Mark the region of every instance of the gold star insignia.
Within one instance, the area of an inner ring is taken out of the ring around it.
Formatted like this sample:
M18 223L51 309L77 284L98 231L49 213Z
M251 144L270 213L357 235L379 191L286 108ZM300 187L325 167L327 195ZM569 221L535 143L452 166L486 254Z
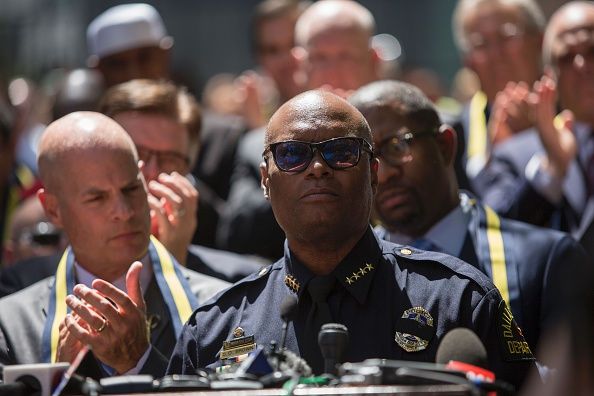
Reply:
M374 269L374 266L372 264L368 263L366 263L365 268L369 271L370 271Z
M364 267L362 267L359 269L359 273L361 277L362 276L366 274L367 273Z
M358 274L358 272L353 272L352 277L353 275L354 280L358 280L360 277Z
M354 282L350 277L346 277L346 282L350 285Z
M285 285L291 290L295 293L298 293L300 288L300 284L294 276L290 275L286 275L284 281Z

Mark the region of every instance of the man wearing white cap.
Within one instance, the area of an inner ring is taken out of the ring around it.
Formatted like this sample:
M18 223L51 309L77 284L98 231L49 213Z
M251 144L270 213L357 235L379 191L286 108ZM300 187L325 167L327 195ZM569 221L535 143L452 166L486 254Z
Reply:
M90 67L95 67L103 74L107 87L137 78L160 79L169 77L169 51L173 44L173 38L168 36L162 20L155 8L147 4L138 3L115 6L102 13L92 21L87 30L87 37L89 56L88 63Z

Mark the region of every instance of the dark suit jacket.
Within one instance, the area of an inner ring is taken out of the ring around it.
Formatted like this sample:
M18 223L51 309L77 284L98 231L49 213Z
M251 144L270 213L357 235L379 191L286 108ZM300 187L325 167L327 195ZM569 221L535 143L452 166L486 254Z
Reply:
M189 245L186 267L190 270L232 283L260 269L264 265L270 264L259 257L246 256L196 245ZM62 255L54 255L30 258L0 271L0 298L20 290L54 274L60 259Z
M198 245L191 245L188 249L188 256L186 264L187 268L197 272L233 283L247 276L260 270L266 265L270 264L268 261L259 257L242 255L222 250L214 249Z
M542 333L557 322L556 318L564 313L572 303L569 297L574 280L579 278L586 265L586 254L574 239L564 233L537 227L517 221L501 218L501 230L505 245L513 255L513 259L519 292L519 296L510 295L510 305L516 320L522 329L526 340L534 351ZM482 256L477 253L476 233L469 231L466 236L465 243L459 258L471 264L492 278L491 266L478 258ZM378 228L378 235L384 239L387 234L386 229ZM479 212L473 211L475 222ZM508 278L514 275L508 270Z
M196 178L196 186L199 192L198 220L198 226L193 238L192 243L216 248L216 232L220 214L229 193L231 174L239 139L245 132L246 128L241 118L237 117L219 115L211 112L203 112L202 117L202 123L200 141L201 141L199 154L192 173Z
M239 146L228 199L220 218L217 233L217 245L222 248L240 253L254 254L262 256L275 261L283 255L284 233L276 221L270 203L264 197L260 184L260 171L259 166L262 161L262 153L264 149L264 127L248 132L242 139Z
M560 204L554 205L533 188L525 176L525 170L528 163L535 153L543 153L543 147L537 132L533 130L527 130L501 143L494 149L489 163L473 181L476 193L481 197L482 201L503 216L541 226L545 226L572 233L576 232L581 226L581 218L587 202L586 184L582 170L576 161L572 162L569 168L563 184L563 198Z
M18 292L0 299L0 364L6 365L14 364L40 363L42 333L46 319L51 289L54 282L54 276L50 276ZM159 377L164 374L169 356L175 345L176 340L168 311L154 278L144 295L147 307L147 317L151 326L151 353L141 372ZM186 269L182 269L192 291L196 296L200 304L227 287L228 283Z
M238 143L240 138L247 129L241 118L228 116L224 116L209 112L204 112L202 116L201 141L200 151L197 162L192 173L200 180L210 187L222 200L226 200L229 192L231 175Z

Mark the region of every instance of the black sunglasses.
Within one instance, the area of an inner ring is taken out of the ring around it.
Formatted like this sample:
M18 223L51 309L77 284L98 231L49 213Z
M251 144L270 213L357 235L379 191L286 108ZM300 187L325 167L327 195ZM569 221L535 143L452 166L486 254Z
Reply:
M340 137L314 143L299 141L283 141L270 144L262 154L266 160L266 152L271 151L275 163L280 170L287 172L300 172L306 169L313 159L315 150L319 151L320 155L329 167L336 170L346 169L357 165L361 156L361 151L365 151L369 153L372 158L373 152L371 145L365 139L357 137Z

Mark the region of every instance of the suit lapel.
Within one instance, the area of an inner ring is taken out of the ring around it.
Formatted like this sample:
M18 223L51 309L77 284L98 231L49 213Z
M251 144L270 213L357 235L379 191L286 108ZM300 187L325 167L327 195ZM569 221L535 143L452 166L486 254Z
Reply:
M467 232L465 238L463 246L459 256L459 258L468 263L472 265L483 272L485 272L479 262L475 249L475 243L472 238L470 232Z

